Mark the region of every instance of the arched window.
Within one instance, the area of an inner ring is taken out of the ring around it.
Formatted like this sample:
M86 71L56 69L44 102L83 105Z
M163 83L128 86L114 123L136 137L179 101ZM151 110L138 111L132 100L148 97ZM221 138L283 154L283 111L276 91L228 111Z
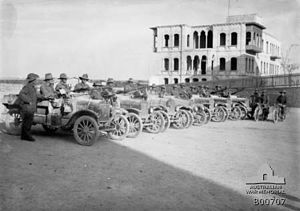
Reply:
M212 48L213 46L213 33L210 29L208 32L207 43L207 48Z
M251 41L251 32L246 32L246 45L250 45L249 44Z
M270 42L266 41L266 53L270 52L269 51L269 43Z
M200 80L197 78L193 78L193 82L198 82Z
M178 58L174 58L174 71L178 71L179 69L179 59Z
M190 35L187 35L187 47L191 46L190 45Z
M225 33L221 33L220 36L220 46L225 46L226 44L226 34Z
M245 71L247 74L248 70L248 58L246 56L245 61Z
M193 62L193 66L194 72L196 75L199 68L199 65L200 61L199 56L195 56Z
M193 47L195 48L199 48L199 39L198 32L195 31L193 34Z
M168 58L164 58L164 70L168 71L169 69L169 59Z
M226 62L225 58L220 58L220 71L227 69L226 68Z
M186 65L187 63L187 70L191 70L192 68L192 60L191 56L187 56Z
M179 47L179 34L175 34L174 37L174 47Z
M185 83L190 83L190 79L189 78L185 78Z
M164 42L165 40L164 45L165 47L169 47L169 35L164 35Z
M237 70L237 58L233 57L232 59L231 57L231 69L232 71Z
M201 31L200 38L200 48L206 48L206 36L204 31Z
M207 81L207 79L205 78L200 79L203 81Z
M174 84L178 84L178 78L174 78Z
M237 34L238 33L235 32L231 33L231 45L237 45Z

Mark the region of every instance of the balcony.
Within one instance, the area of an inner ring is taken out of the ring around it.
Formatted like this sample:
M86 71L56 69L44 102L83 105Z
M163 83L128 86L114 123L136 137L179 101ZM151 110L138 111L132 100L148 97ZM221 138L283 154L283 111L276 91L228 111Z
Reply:
M274 61L277 59L280 59L281 57L277 55L271 55L270 58L273 62Z
M246 45L246 51L252 54L260 53L264 50L262 48L255 45L249 44L250 45Z

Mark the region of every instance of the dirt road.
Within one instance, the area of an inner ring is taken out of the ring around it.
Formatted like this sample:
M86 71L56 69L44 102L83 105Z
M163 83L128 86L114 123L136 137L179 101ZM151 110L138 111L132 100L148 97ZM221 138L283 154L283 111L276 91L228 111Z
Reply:
M299 167L300 155L300 138L299 130L300 110L293 109L290 113L286 122L275 124L268 122L236 121L229 121L222 123L210 123L202 127L195 127L184 130L171 129L162 134L155 135L143 132L137 139L128 139L121 141L112 141L102 136L92 147L85 147L77 145L73 139L72 135L62 132L50 135L46 134L40 127L34 127L34 131L37 141L33 143L21 141L16 137L0 133L0 172L0 206L1 210L177 210L218 210L283 209L300 210L300 171ZM268 163L274 171L274 175L285 178L287 184L282 186L287 194L283 196L286 200L283 206L254 205L254 196L246 194L246 184L252 177L256 176L259 169L264 163Z

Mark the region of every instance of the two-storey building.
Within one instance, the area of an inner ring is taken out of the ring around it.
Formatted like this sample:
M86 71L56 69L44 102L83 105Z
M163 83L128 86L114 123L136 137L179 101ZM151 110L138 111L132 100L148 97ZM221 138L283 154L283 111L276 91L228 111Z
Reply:
M209 25L189 26L184 24L176 25L159 26L151 28L153 31L153 40L154 44L153 49L156 54L159 67L156 74L150 78L150 83L161 84L204 81L211 80L263 75L272 75L281 73L280 62L281 48L280 43L272 36L264 31L266 27L262 24L262 20L255 14L248 15L228 16L226 23Z

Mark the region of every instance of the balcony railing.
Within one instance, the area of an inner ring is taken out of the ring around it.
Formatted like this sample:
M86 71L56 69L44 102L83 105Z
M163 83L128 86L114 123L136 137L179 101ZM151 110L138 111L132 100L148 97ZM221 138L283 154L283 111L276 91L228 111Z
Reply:
M262 48L252 44L248 44L250 45L246 45L246 51L248 51L254 53L260 53L264 50Z

